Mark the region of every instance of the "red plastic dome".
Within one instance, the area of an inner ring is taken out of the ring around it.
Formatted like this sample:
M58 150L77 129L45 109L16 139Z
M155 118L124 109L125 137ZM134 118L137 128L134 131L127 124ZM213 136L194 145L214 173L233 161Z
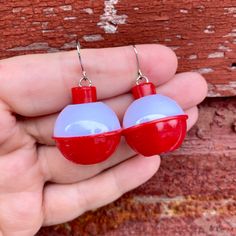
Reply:
M61 152L65 157L67 159L77 164L87 165L94 164L104 161L114 152L120 141L121 135L121 131L114 131L96 135L80 137L62 138L54 138L57 146Z
M152 121L142 124L134 126L124 130L123 132L127 142L130 146L133 149L137 152L145 156L150 156L167 152L172 151L178 148L182 143L185 137L187 128L186 123L187 115L178 115L180 116L175 116L161 119Z

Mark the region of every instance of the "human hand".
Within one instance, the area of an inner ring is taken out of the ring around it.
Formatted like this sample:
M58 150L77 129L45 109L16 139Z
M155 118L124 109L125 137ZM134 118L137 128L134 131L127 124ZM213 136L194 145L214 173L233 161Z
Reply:
M8 236L32 236L43 226L57 224L71 220L89 210L98 208L115 200L123 194L147 181L158 170L160 163L160 157L143 158L133 152L122 140L116 153L106 161L99 164L88 166L77 165L65 159L54 145L52 138L53 126L58 113L70 102L70 90L72 86L77 86L81 73L76 51L49 54L21 56L0 61L0 201L0 235ZM159 93L166 95L176 100L189 116L187 123L189 129L194 125L198 116L197 104L205 98L207 90L206 82L199 74L191 72L176 74L177 60L175 55L170 49L160 45L138 45L142 71L156 85ZM83 62L89 77L97 88L98 96L113 109L121 120L126 109L132 101L132 97L128 92L134 84L136 72L136 64L132 47L119 47L121 48L98 49L82 49Z

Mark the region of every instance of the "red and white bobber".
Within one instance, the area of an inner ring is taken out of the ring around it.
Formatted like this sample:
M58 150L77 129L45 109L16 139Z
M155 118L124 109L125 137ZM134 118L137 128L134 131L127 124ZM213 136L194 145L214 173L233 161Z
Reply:
M77 164L89 165L90 164L96 164L105 160L114 152L120 141L121 133L121 129L119 121L115 113L105 104L101 102L97 102L96 92L96 88L92 86L85 86L83 87L78 87L72 88L72 98L73 104L66 106L59 115L56 121L54 131L54 139L58 148L67 159Z
M185 137L187 128L186 121L188 116L184 112L180 106L171 98L156 93L156 88L152 83L146 82L133 87L132 91L133 95L136 100L129 106L124 116L123 125L123 133L128 144L137 152L145 156L151 156L172 151L180 147ZM140 76L141 79L144 78L148 81L145 76Z
M120 141L122 130L118 119L116 115L108 106L101 102L97 102L96 88L91 86L91 82L87 77L81 62L83 76L79 83L79 87L72 88L72 104L65 107L57 118L54 130L54 139L58 148L67 159L75 163L87 165L100 163L108 158L116 149ZM136 100L129 106L124 116L123 125L123 133L128 144L137 152L145 156L150 156L176 150L182 143L186 134L187 126L186 124L187 116L178 104L170 98L156 93L156 87L151 83L149 83L147 78L143 76L139 68L138 73L137 84L132 90L133 95ZM77 48L80 61L81 61L80 47L78 43ZM89 86L82 86L83 81L89 81ZM137 51L134 45L138 66L139 66ZM139 83L145 78L146 83Z

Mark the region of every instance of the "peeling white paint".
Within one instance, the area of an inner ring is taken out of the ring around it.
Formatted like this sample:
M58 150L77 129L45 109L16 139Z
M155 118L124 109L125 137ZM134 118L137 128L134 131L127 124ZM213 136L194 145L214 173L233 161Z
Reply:
M198 5L200 6L197 6L197 8L199 12L203 12L205 8L206 7L202 5Z
M72 6L70 5L63 5L65 6L60 6L60 9L64 11L71 11L72 10Z
M137 11L139 10L139 7L134 7L134 10Z
M215 84L210 86L208 86L212 89L209 91L209 95L209 96L213 97L218 96L220 96L224 95L225 92L229 93L233 95L236 95L236 82L234 81L232 81L227 84ZM216 94L214 91L219 91L218 92L216 96ZM212 91L214 92L210 92L210 91Z
M198 73L202 74L206 74L214 72L215 71L211 68L201 68L195 71L199 72Z
M209 53L208 58L224 58L224 52L215 52L210 54Z
M57 49L49 47L48 43L42 42L37 42L39 43L35 43L29 44L31 45L17 47L6 50L8 51L12 51L17 52L22 51L26 51L41 50L45 50L49 51L55 50Z
M42 30L43 35L44 34L47 33L51 33L56 31L54 30L49 30L46 29Z
M165 42L169 42L173 41L169 38L164 39Z
M188 12L188 10L186 9L180 9L180 13L187 14Z
M14 13L18 13L22 11L22 8L20 7L15 7L17 8L13 8L12 11Z
M157 196L137 196L139 195L135 196L134 198L137 202L146 203L169 203L175 201L179 202L184 200L186 198L183 196L178 196L170 198L171 197Z
M66 36L66 37L71 38L77 38L78 37L77 34L69 34L67 35Z
M97 34L93 35L84 35L83 38L86 42L92 42L101 41L105 39L101 36L103 35Z
M225 12L224 14L236 14L236 7L226 7L228 8L224 8Z
M68 16L63 18L65 19L63 20L76 20L78 18L74 16Z
M175 51L181 47L178 46L171 46L170 48Z
M215 91L220 91L215 87L217 86L209 83L208 84L208 90L207 97L220 97L221 95L221 93Z
M230 81L229 84L230 87L232 88L236 88L236 81Z
M47 50L48 53L53 53L61 51L60 50L56 48L51 48L50 46Z
M225 96L225 92L228 93L229 93L233 96L236 95L236 81L231 81L227 84L210 84L209 82L208 86L209 90L208 88L208 97L216 97Z
M180 216L180 214L176 213L176 209L175 206L178 205L180 206L190 202L192 203L191 207L189 211L191 214L194 208L199 211L199 201L207 203L209 201L208 197L200 199L202 200L191 198L191 196L177 196L173 197L157 196L134 196L133 199L136 202L144 204L160 205L161 209L160 214L160 219L166 219L170 218L173 219L174 217L178 218L182 216L182 212ZM209 235L228 236L228 234L217 234L219 231L217 226L213 220L211 222L212 216L220 216L221 212L216 209L222 209L227 207L231 202L232 204L236 201L231 197L227 199L218 199L212 200L208 208L203 208L201 213L203 217L199 217L194 220L194 224L195 224L205 232L200 235ZM227 226L229 225L229 222L226 222ZM216 228L214 231L214 226Z
M236 33L233 29L233 31L229 33L228 34L223 36L224 37L236 37Z
M84 9L82 10L90 15L93 14L93 9L91 8L86 8Z
M43 9L43 11L45 14L49 14L54 13L54 8L53 7L50 7Z
M41 22L32 22L32 25L41 25Z
M195 54L191 55L189 57L190 60L194 60L197 59L197 55Z
M124 14L122 15L117 15L117 11L115 7L115 6L118 2L118 0L105 0L104 3L105 8L104 9L104 14L100 16L100 22L97 23L98 26L103 29L107 33L116 33L119 24L125 24L128 17L128 16Z
M47 52L56 52L60 51L56 48L51 47L47 44L49 43L38 42L40 43L35 43L25 46L16 47L6 50L9 51L17 52L22 51L28 51L43 50Z
M182 196L178 196L171 198L167 197L149 196L135 196L134 198L136 202L147 204L161 204L162 211L160 216L162 219L172 217L176 215L174 210L175 209L170 207L171 205L171 203L180 203L180 204L185 201L186 201L186 198Z
M42 22L42 27L43 29L47 29L49 22Z
M204 31L204 33L208 34L212 34L215 33L215 26L211 25L208 25Z
M76 44L77 44L76 40L74 40L68 43L66 43L60 48L63 49L69 49L76 48Z
M224 45L219 45L218 49L223 51L230 52L232 51L232 49Z

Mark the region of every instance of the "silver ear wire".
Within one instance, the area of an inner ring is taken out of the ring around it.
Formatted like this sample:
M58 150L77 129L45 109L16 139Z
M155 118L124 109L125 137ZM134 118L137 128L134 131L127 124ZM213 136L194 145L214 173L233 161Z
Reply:
M79 86L81 87L85 86L83 84L83 82L88 82L88 86L92 86L92 81L88 78L82 62L81 53L81 46L78 40L77 45L77 51L79 59L82 72L82 77L79 82Z
M149 81L147 77L143 75L142 70L141 72L139 60L138 53L137 49L135 45L133 45L133 48L135 53L137 65L137 75L136 84L139 85L141 81L142 82L144 79L147 84Z

